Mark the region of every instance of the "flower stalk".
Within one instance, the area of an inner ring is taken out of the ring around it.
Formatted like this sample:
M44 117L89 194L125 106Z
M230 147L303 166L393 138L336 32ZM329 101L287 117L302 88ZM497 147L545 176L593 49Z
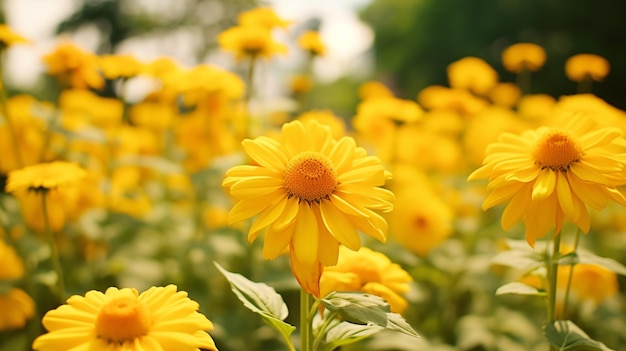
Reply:
M56 285L57 293L59 297L62 301L67 297L66 292L60 258L53 231L52 231L49 219L46 197L46 193L50 190L46 189L41 190L42 208L43 213L46 236L47 236L51 252L51 257L53 268L57 277Z
M313 351L312 323L310 312L311 300L311 296L304 288L300 288L300 319L301 341L301 351Z

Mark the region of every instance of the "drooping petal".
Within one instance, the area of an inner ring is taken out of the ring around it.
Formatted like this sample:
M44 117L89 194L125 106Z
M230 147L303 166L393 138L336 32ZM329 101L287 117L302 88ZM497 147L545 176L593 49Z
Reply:
M569 184L566 176L561 172L557 173L556 189L557 197L560 207L564 213L566 217L574 222L576 221L579 215L580 209L575 206L570 189L570 184Z
M545 199L553 193L556 183L556 176L555 172L547 168L541 171L535 182L531 196L532 200L538 200Z
M307 292L319 298L320 296L320 280L323 270L322 264L318 261L308 264L303 263L295 257L295 250L291 247L290 252L291 267L294 275L302 288Z
M275 258L279 255L283 253L288 247L291 240L293 236L294 230L294 224L277 229L273 224L269 229L265 235L263 246L263 258L271 260Z
M256 236L260 230L261 230L277 220L283 213L287 204L287 197L278 198L278 199L269 204L267 208L261 212L251 226L248 235L248 240L252 242L251 238Z
M501 225L503 229L507 230L511 228L516 222L522 219L530 203L531 203L530 196L532 188L528 183L523 188L518 191L511 199L507 206L505 208L502 214L501 221Z
M340 211L329 201L322 201L319 206L324 225L328 230L339 242L352 250L357 250L360 248L361 244L360 238L353 225L348 218L347 215Z
M301 202L299 205L299 214L295 221L294 233L292 239L292 244L295 257L303 264L310 265L319 260L317 257L319 238L318 233L318 225L315 216L311 207L317 205L310 205L306 202Z

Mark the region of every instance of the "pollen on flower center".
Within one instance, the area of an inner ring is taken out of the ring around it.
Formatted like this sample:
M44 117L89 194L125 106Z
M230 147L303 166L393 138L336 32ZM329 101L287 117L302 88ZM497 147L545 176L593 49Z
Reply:
M533 154L536 164L543 168L549 168L555 171L559 171L566 172L569 167L572 163L580 161L582 154L581 148L576 140L567 134L560 132L547 134L536 146Z
M330 159L321 153L315 152L302 152L292 159L287 166L284 176L285 188L290 196L297 196L300 200L304 200L308 202L317 201L318 202L332 194L338 183L338 177Z
M120 297L112 300L103 306L97 317L96 324L96 330L98 337L102 338L110 342L122 342L136 338L146 334L149 330L151 323L151 314L147 307L140 301L135 298L125 297Z

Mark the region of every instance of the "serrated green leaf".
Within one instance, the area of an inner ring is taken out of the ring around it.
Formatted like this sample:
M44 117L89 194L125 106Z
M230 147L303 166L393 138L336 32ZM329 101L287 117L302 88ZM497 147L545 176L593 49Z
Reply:
M276 292L273 288L263 283L252 282L240 274L230 272L221 267L217 262L213 262L219 271L226 277L234 293L246 308L260 315L265 323L278 331L284 338L290 350L295 350L289 338L295 327L283 321L288 315L288 309L281 295Z
M511 294L526 295L541 296L545 296L545 293L534 287L520 282L512 282L499 287L496 291L495 295Z
M614 351L601 342L591 339L585 332L572 322L568 320L558 320L548 324L544 328L544 333L551 345L557 348L558 351Z
M416 337L420 337L418 334L408 323L400 314L394 313L388 313L387 316L388 323L387 324L386 329L397 331L410 336Z
M385 328L375 325L367 325L355 324L343 321L330 327L326 336L326 342L323 349L325 351L330 351L342 346L354 343L364 339L384 329Z
M387 327L388 319L387 314L391 311L388 303L378 296L357 292L333 292L321 300L322 304L330 311L338 314L346 321L357 324L373 324L385 328Z

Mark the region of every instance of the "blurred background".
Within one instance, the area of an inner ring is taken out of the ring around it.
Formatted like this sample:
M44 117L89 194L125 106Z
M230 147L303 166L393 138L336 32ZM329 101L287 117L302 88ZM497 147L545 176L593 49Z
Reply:
M228 67L234 64L230 57L217 49L216 34L235 23L237 12L259 5L271 5L280 16L295 22L283 35L291 43L305 29L319 29L329 53L315 62L314 73L319 81L307 102L309 108L328 108L349 119L357 103L356 87L368 79L380 80L392 88L398 97L413 99L421 88L434 84L447 85L446 65L465 56L477 56L488 62L499 72L501 81L514 81L514 76L502 68L500 57L505 47L518 42L533 42L545 48L548 59L541 71L533 77L532 93L545 93L556 97L576 93L576 84L567 79L564 72L565 59L577 53L592 53L605 57L611 64L611 72L604 81L594 86L594 93L616 107L626 110L626 66L620 64L626 61L626 2L619 0L581 1L555 0L489 0L477 1L455 0L281 0L265 1L243 0L53 0L5 0L2 7L4 19L15 31L31 39L36 45L17 47L9 53L7 74L12 89L28 91L43 99L53 96L54 83L45 81L41 56L53 49L60 37L68 37L85 49L98 53L130 53L140 59L149 60L164 55L172 57L187 65L206 62ZM301 60L292 49L290 54L267 63L267 97L284 95L286 76L295 70Z

